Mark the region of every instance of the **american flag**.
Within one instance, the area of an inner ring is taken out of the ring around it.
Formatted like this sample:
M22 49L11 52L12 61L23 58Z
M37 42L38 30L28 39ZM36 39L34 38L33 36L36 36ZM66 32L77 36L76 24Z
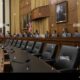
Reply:
M29 29L28 27L29 32L32 32L32 22L30 20L29 25Z

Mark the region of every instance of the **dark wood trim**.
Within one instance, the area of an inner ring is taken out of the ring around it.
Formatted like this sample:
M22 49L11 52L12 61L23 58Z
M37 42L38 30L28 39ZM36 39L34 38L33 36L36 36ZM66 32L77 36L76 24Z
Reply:
M49 5L45 5L47 6L43 6L33 9L31 12L32 21L33 20L42 19L50 16L50 10ZM44 11L45 11L45 12L44 13ZM47 14L46 15L46 13L47 13Z
M44 6L40 6L33 9L31 10L33 11L37 9L49 6L50 5L42 5Z
M80 38L78 37L69 37L63 38L59 37L55 38L17 38L11 37L10 39L22 40L22 41L26 40L24 41L33 41L37 42L50 43L56 44L60 46L63 45L75 46L78 47L79 46L80 48Z
M5 0L3 0L3 24L5 24ZM5 37L5 25L3 25L3 34Z

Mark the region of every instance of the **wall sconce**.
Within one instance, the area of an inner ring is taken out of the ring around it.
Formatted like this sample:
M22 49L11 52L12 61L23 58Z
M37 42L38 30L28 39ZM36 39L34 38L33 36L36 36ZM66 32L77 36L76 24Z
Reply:
M80 23L75 23L74 22L73 27L80 27Z
M29 2L26 2L26 5L29 5Z
M79 5L79 1L77 1L77 5Z
M39 13L39 16L41 16L41 13Z
M51 27L54 27L54 24L51 24Z
M16 13L13 13L13 16L16 16Z

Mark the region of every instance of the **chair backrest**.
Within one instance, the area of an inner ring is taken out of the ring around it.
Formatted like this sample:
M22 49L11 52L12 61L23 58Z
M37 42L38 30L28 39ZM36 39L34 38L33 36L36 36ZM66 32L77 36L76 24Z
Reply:
M56 60L57 64L61 67L59 68L66 69L71 69L76 68L79 63L80 63L80 58L79 60L80 56L79 49L80 51L80 49L76 47L71 46L67 46L63 45L61 49L60 54L58 57L57 59L56 57Z
M34 41L29 41L26 47L26 50L30 52L31 52L34 46L35 41L34 43Z
M14 40L12 46L16 46L16 45L18 41L16 40Z
M17 48L20 48L21 46L22 40L18 40L17 44L16 45Z
M36 54L39 54L40 53L42 49L41 50L43 43L41 42L36 42L32 52Z
M56 53L57 49L57 45L56 44L46 43L44 49L42 53L42 57L45 59L50 59L55 58Z
M4 46L7 46L9 43L10 39L7 39L4 44Z
M10 40L8 44L8 46L11 46L13 42L13 40Z
M21 45L21 49L26 49L26 48L28 41L23 41Z

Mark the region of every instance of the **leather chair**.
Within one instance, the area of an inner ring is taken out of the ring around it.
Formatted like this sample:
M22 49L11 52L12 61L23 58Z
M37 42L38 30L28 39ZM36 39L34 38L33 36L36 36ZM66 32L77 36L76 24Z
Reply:
M27 45L28 41L23 41L21 45L21 49L24 50L25 50Z
M9 43L10 39L7 39L4 44L3 46L6 47Z
M54 65L56 69L64 72L64 71L76 69L80 64L80 49L78 47L68 46L63 45L61 49L60 53L58 57L56 57L56 61L55 61Z
M44 60L45 61L49 64L51 65L54 61L55 63L55 57L57 52L57 48L58 49L56 44L48 43L47 42L44 46L44 48L42 54L39 58Z
M10 40L9 42L9 46L11 46L13 42L13 40Z
M17 40L13 40L13 43L10 45L6 47L5 51L7 52L11 52L12 49L13 51L13 47L15 47L18 41Z
M31 53L34 47L35 43L34 41L29 41L26 47L27 52Z
M12 46L15 47L18 41L16 40L14 40Z
M13 40L10 40L6 42L7 44L8 45L4 46L4 48L8 46L11 46L13 42Z
M36 42L34 47L32 51L32 55L39 56L41 55L43 47L43 43L41 42Z
M7 54L7 50L10 50L11 46L13 42L13 40L9 40L9 42L7 46L2 48L5 54L6 52Z
M19 39L16 45L17 48L20 48L22 43L21 39L20 41Z
M5 47L3 51L5 52L3 53L13 53L15 51L13 49L16 45L18 41L17 40L13 40L13 43L12 44L7 46L8 47ZM10 44L10 43L9 42L9 44Z

